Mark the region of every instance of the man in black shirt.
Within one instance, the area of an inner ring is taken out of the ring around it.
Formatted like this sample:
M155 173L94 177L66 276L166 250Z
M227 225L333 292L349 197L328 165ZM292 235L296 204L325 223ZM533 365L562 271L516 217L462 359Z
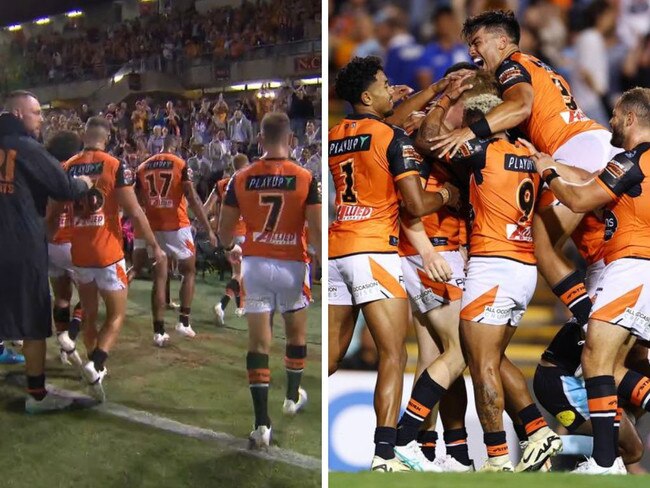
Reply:
M75 200L83 196L91 185L90 179L86 177L75 179L66 175L57 161L35 139L40 131L42 119L40 104L33 94L22 90L10 93L5 103L6 113L0 114L0 274L0 339L24 340L23 350L26 360L28 395L25 407L27 412L34 413L66 407L71 401L48 394L45 388L45 339L52 334L50 293L47 274L48 264L46 231L43 219L48 198L59 200Z

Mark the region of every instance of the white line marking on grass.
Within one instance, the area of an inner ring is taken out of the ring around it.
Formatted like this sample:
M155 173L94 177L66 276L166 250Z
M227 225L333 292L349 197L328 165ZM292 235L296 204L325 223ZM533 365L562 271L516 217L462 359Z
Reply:
M321 460L289 450L273 446L264 451L248 450L248 441L223 432L219 432L182 423L144 411L134 409L114 403L107 402L93 407L91 409L133 422L187 437L217 442L228 449L266 460L280 462L309 470L321 470ZM89 397L72 391L58 388L48 384L46 388L56 394L84 402L95 401Z

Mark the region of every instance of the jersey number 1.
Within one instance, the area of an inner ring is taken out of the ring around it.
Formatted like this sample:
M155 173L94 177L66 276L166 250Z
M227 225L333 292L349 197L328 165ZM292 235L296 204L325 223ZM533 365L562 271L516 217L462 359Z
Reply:
M354 159L350 158L339 165L344 176L344 189L341 195L341 201L345 203L357 203L357 198L356 193L353 187L354 185L354 166L353 168Z

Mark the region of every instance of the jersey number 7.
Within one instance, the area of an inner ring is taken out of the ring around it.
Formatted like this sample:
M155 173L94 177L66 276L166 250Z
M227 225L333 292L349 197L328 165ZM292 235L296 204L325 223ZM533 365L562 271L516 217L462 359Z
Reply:
M264 232L274 233L276 229L279 221L279 217L284 206L284 195L275 193L271 194L259 194L259 205L269 207L269 211L264 226Z

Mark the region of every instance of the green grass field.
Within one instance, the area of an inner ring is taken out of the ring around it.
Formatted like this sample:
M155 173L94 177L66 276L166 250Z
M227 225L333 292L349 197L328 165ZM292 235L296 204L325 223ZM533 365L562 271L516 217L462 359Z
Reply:
M24 413L24 391L14 380L23 367L3 366L0 371L4 378L0 383L0 484L3 488L96 486L107 487L209 487L213 486L262 487L320 486L321 472L255 457L217 441L191 438L131 422L93 409L81 408L66 412L31 417ZM196 339L183 339L172 330L177 318L175 312L167 312L167 328L172 340L168 348L153 347L149 305L150 282L138 280L133 282L129 295L128 317L117 345L108 360L109 375L104 382L108 402L198 427L246 438L252 428L253 417L245 367L247 336L245 318L234 318L232 304L227 311L227 327L218 330L213 324L212 306L222 294L224 283L209 275L205 281L198 278L192 313ZM283 418L281 408L285 392L284 335L280 316L275 318L275 340L271 356L272 384L269 399L269 410L273 423L274 443L280 448L321 459L321 314L320 285L314 289L315 303L311 306L308 340L308 361L303 383L310 396L306 410L294 418ZM85 392L75 369L60 364L53 338L48 349L48 383L69 390ZM177 296L179 281L172 283L172 296Z
M429 488L441 486L456 488L550 488L560 487L583 488L625 488L650 486L650 476L596 476L576 475L561 473L524 473L520 474L492 473L448 474L414 473L396 473L392 474L365 472L361 473L329 473L329 488L343 487L366 488Z

